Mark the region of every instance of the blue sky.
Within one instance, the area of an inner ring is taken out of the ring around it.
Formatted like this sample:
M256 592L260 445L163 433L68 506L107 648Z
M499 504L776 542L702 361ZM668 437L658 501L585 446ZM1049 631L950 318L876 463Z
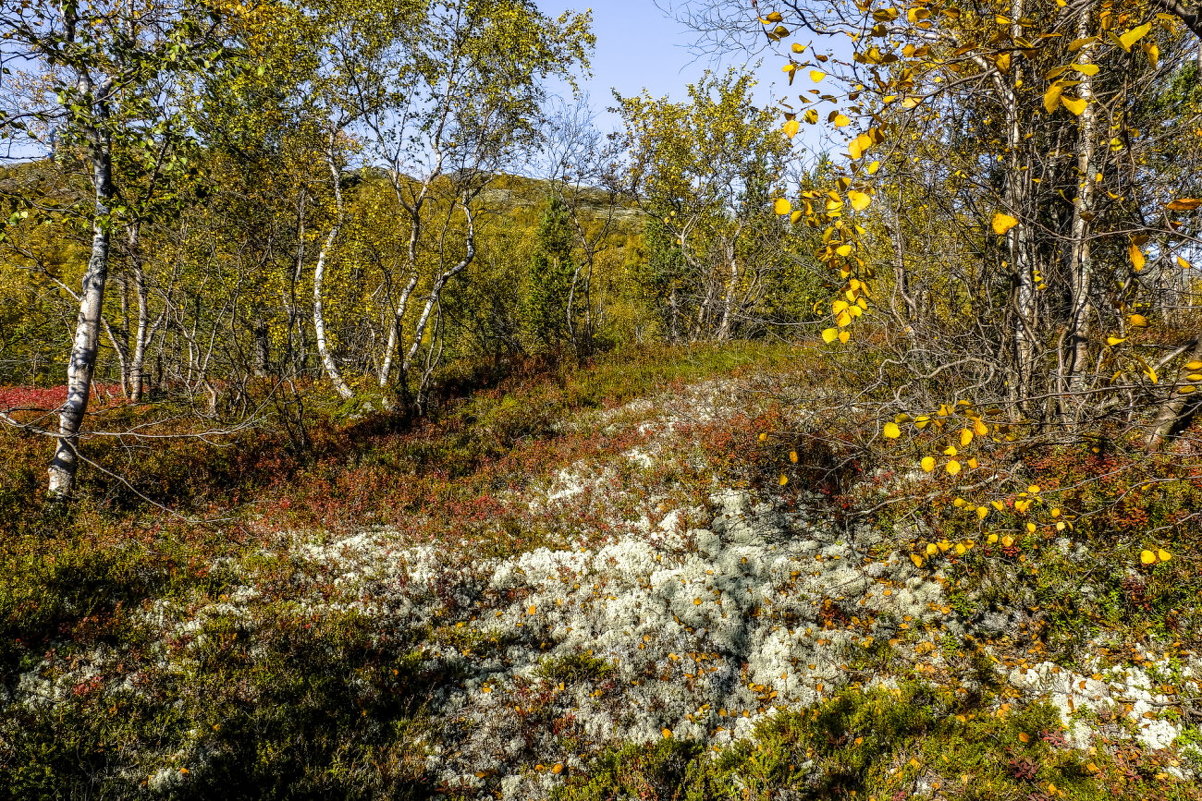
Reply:
M583 85L599 113L598 125L604 129L611 129L618 124L614 117L603 112L612 103L611 87L625 96L637 94L645 88L655 96L668 95L674 99L683 99L686 85L694 82L707 67L722 67L742 64L746 59L738 53L717 64L708 56L699 57L688 48L695 40L695 34L660 11L652 0L593 0L592 4L570 0L537 0L544 13L557 15L565 10L581 10L591 7L597 41L592 63L593 78ZM769 53L758 73L761 79L761 98L766 105L773 97L771 84L781 75L779 62Z

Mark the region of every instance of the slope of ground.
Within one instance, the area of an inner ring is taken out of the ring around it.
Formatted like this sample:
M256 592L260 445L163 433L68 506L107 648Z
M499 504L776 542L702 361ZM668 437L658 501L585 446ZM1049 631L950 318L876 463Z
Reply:
M279 501L248 527L257 537L244 549L195 568L205 579L173 595L146 598L116 632L27 654L1 700L0 765L15 797L223 797L698 798L1142 798L1199 798L1201 665L1191 637L1082 626L1069 647L1048 636L1040 580L1066 596L1105 582L1097 564L1113 557L1065 535L1007 545L915 512L946 487L923 471L842 469L828 451L792 445L815 426L814 404L798 397L802 366L783 367L776 355L752 369L707 369L611 407L562 406L541 436L524 439L495 461L444 481L462 488L436 503L373 512L373 523L280 531L266 523ZM896 499L912 499L910 514L852 514ZM503 401L471 433L484 438Z

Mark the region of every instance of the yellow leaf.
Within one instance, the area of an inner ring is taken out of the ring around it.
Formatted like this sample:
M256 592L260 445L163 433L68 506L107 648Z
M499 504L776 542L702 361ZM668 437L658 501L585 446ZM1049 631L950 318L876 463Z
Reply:
M1015 541L1011 535L1004 535L1001 539L1001 544L1005 547L1012 547Z
M781 198L774 201L774 212L779 215L789 214L792 210L792 203L787 199Z
M1174 211L1191 211L1202 207L1202 199L1196 198L1178 198L1165 205L1167 210Z
M1025 732L1020 732L1018 736L1021 743L1029 743L1031 739L1030 735Z
M872 201L871 196L865 193L854 191L849 191L848 196L852 208L857 211L862 211L868 207Z
M1051 85L1043 97L1043 104L1046 111L1050 114L1054 112L1057 108L1063 91L1063 85L1057 81Z
M811 80L815 82L820 82L826 77L825 73L819 70L812 70L808 73Z
M1148 326L1148 321L1145 316L1138 314L1131 314L1128 319L1129 325L1133 327L1140 328Z
M1083 98L1072 98L1061 96L1060 101L1063 106L1076 116L1080 116L1087 109L1089 101Z
M779 486L785 486L788 484L789 480L787 476L782 474L779 478L778 482Z
M841 331L838 336L839 341L843 344L847 344L850 339L850 332L846 331Z
M962 447L968 446L972 441L974 437L974 432L968 429L962 429L960 436L960 443Z
M897 424L890 422L883 427L883 434L886 438L893 439L898 439L901 435L901 431Z
M851 324L852 317L848 312L844 311L836 315L835 320L837 327L843 328Z
M1118 42L1124 51L1129 52L1133 45L1150 32L1151 28L1151 22L1137 27L1118 37Z
M953 444L943 451L943 454L949 456L954 456L958 455L958 450Z
M795 451L790 451L789 458L790 462L795 464L799 462L799 454Z
M805 112L804 117L807 123L812 124L818 123L819 116L816 110L811 108Z
M807 47L798 43L794 43L791 47L792 52L798 54L802 53Z
M1162 549L1158 549L1156 553L1157 557L1160 562L1167 562L1173 557L1170 553Z
M661 734L664 739L668 739L672 738L673 734L672 730L668 728L661 729Z
M936 461L933 457L927 456L922 459L921 464L922 469L926 472L931 472L935 469Z
M962 467L958 461L952 460L946 466L946 471L949 475L954 476L961 472Z
M1150 565L1156 562L1156 554L1150 550L1142 550L1140 556L1141 563L1145 565Z
M1185 365L1187 370L1202 370L1202 361L1190 361Z
M830 344L838 338L839 334L838 328L828 328L822 331L821 336L825 343Z
M939 547L933 543L928 543L925 550L928 556L933 556L939 554Z
M916 567L922 567L923 563L922 557L916 554L910 554L910 558L913 563Z
M979 518L983 520L987 516L989 512L987 507L982 506L977 508L976 513Z
M998 211L995 215L992 221L992 228L996 235L1004 235L1019 223L1018 219L1010 215Z
M866 170L869 175L875 175L879 170L881 165L879 161L874 161L869 164Z
M1107 337L1106 341L1108 345L1113 347L1126 341L1126 338L1121 338L1110 336L1112 337Z
M527 612L528 615L532 615L536 614L537 610L536 606L532 605L528 607Z
M838 114L833 118L833 123L836 128L845 127L851 123L851 119L842 114Z
M1128 254L1134 270L1138 272L1142 271L1146 264L1146 259L1145 255L1137 245L1133 244L1129 247Z
M984 436L988 434L989 430L986 424L978 417L974 422L974 433L978 436Z
M1100 68L1095 64L1073 64L1072 68L1083 75L1090 76L1094 76L1098 74Z
M1190 269L1192 265L1186 260L1179 256L1176 259L1177 265L1183 269Z
M792 138L797 134L800 128L800 122L795 119L786 122L783 129L786 136Z

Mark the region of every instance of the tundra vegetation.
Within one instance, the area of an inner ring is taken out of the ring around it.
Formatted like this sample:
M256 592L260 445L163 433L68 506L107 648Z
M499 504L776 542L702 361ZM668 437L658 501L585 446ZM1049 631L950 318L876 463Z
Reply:
M1202 450L1196 418L1202 382L1201 260L1202 8L1186 0L678 0L668 9L694 28L701 50L774 59L782 68L779 104L757 107L750 72L699 72L681 99L614 96L619 132L597 131L586 102L564 98L589 68L590 14L518 0L0 0L0 798L201 798L908 799L1202 799Z

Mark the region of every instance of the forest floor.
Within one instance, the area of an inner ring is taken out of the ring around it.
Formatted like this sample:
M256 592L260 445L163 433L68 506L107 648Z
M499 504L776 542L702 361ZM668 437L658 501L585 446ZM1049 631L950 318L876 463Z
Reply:
M100 492L70 515L25 506L37 442L15 439L0 501L7 519L0 564L0 798L173 798L946 799L1202 799L1202 552L1198 551L1202 469L1189 452L1149 458L1119 442L1046 446L997 440L960 476L919 466L930 445L920 434L886 440L871 412L834 414L835 379L820 377L810 349L743 345L605 358L586 368L514 382L472 396L429 425L399 431L378 420L345 421L309 435L314 458L295 462L277 436L120 457L142 465L136 488L193 510L188 521ZM947 433L979 419L949 397Z

